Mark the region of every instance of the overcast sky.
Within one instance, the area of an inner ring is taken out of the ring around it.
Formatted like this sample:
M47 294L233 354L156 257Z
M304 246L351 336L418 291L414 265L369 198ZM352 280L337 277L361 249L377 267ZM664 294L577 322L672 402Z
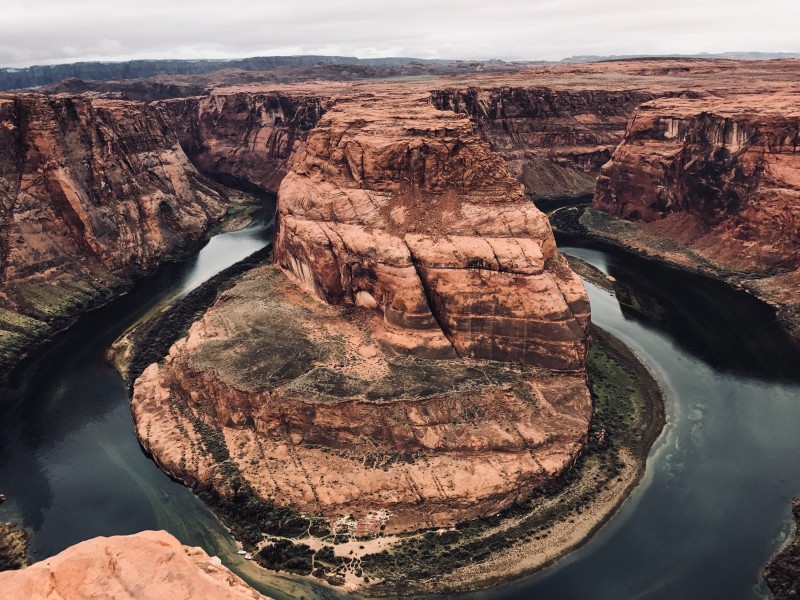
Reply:
M124 60L134 58L211 58L295 54L332 54L364 57L395 56L442 58L558 59L575 54L653 54L739 51L800 52L800 0L513 0L282 0L3 0L0 9L0 66L21 66L90 60Z

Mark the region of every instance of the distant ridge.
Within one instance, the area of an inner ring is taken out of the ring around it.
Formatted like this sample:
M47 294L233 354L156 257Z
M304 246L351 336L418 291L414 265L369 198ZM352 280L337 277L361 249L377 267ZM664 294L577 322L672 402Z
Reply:
M162 75L188 75L201 74L228 68L257 71L278 67L308 67L320 64L385 66L400 66L412 63L439 64L448 64L456 61L444 59L422 59L406 57L394 57L362 59L354 57L311 55L298 55L296 56L273 56L236 59L162 60L136 60L117 62L78 62L69 64L47 65L40 65L21 68L0 68L0 91L6 90L32 88L59 82L66 78L77 78L85 81L102 80L118 80L146 78Z
M630 55L577 55L562 59L561 62L566 63L581 63L598 62L622 60L684 58L709 59L752 60L762 60L796 58L800 58L800 53L782 52L773 53L767 52L725 52L723 53L674 54L652 54Z

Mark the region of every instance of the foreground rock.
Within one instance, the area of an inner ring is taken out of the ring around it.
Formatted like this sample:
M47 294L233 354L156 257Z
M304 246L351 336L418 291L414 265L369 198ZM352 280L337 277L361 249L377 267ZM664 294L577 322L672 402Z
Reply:
M132 279L157 266L163 257L200 238L208 226L225 215L226 198L202 179L182 150L162 110L140 103L26 94L0 97L0 368L4 373L31 344L130 283Z
M101 537L92 539L73 546L57 555L19 571L0 573L0 599L17 600L24 598L32 600L76 600L88 598L101 598L111 600L161 600L168 598L175 600L210 598L217 600L256 600L264 598L220 564L219 559L210 557L201 549L182 546L174 537L163 531L148 531L129 536Z
M625 139L603 170L593 202L594 208L640 223L632 232L617 232L620 241L675 262L721 277L749 289L781 309L784 323L800 334L800 171L798 94L781 94L752 94L722 98L662 99L642 105L632 117ZM613 236L613 228L596 219L583 221L586 225Z

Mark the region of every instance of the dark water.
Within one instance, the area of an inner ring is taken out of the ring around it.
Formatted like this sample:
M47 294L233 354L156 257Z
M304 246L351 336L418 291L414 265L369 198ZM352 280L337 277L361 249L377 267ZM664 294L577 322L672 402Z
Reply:
M474 598L631 600L636 599L750 599L769 595L760 575L766 561L790 532L789 503L800 491L800 352L771 318L771 311L757 302L718 283L670 269L592 244L574 245L576 240L561 240L561 250L584 259L617 279L613 294L588 283L594 321L626 342L657 376L668 397L668 424L649 456L646 479L611 522L583 548L540 575Z
M546 572L511 585L471 596L477 598L606 599L665 598L756 598L765 594L759 570L789 530L789 499L800 494L800 355L762 305L723 286L605 249L578 246L574 239L561 248L594 264L617 280L614 294L588 284L595 322L627 342L657 376L668 395L668 425L650 455L646 479L613 520L584 547ZM127 296L87 316L27 368L0 401L0 490L10 498L0 509L0 520L19 520L32 531L35 558L44 558L80 541L99 535L127 534L146 529L167 529L186 544L203 546L260 589L276 598L326 596L328 592L292 579L265 573L239 557L225 529L188 489L169 480L141 451L133 432L128 399L122 380L104 358L108 346L129 326L166 299L179 296L233 262L266 245L271 235L270 224L260 221L243 231L217 236L190 261L163 269Z
M20 522L33 533L32 550L35 559L47 558L73 544L96 536L128 534L149 529L166 529L187 545L198 545L218 556L264 592L278 598L292 597L299 588L293 581L264 573L237 555L235 546L225 528L187 488L168 479L142 451L134 434L127 391L121 378L104 356L113 341L132 324L165 301L179 297L218 272L265 246L272 239L271 209L244 230L215 236L195 256L183 263L166 265L155 275L141 282L131 294L85 316L77 325L59 338L15 379L10 390L0 398L0 489L9 499L0 508L0 519Z

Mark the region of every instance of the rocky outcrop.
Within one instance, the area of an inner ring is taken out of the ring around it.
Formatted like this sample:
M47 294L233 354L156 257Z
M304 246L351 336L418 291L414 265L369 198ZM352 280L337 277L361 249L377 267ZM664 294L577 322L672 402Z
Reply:
M165 101L159 105L167 112L185 151L195 165L204 172L225 176L233 176L270 191L276 191L287 171L289 157L301 145L309 131L332 104L332 100L319 96L274 92L220 91L201 97Z
M30 95L0 96L0 340L0 362L4 370L30 343L103 299L159 264L163 256L175 252L202 235L210 223L224 216L227 202L223 194L208 185L186 158L163 110L138 103L73 97Z
M139 437L163 468L187 484L235 500L245 491L258 499L322 518L333 534L344 525L364 534L445 526L501 510L568 469L585 443L591 409L584 371L589 310L585 289L556 249L550 226L467 117L432 107L427 94L402 93L340 99L309 134L280 187L275 258L279 267L261 267L242 277L171 349L164 363L150 365L134 384L133 409Z
M314 529L322 532L365 535L439 527L496 512L531 493L571 466L586 439L591 404L583 372L565 373L499 362L451 358L438 360L386 354L375 332L381 330L383 317L371 309L349 305L330 306L310 296L272 265L253 270L220 295L215 305L171 349L163 363L150 365L135 383L132 408L139 438L166 472L201 491L212 490L243 507L253 502L241 499L246 489L262 502L273 503L322 520ZM247 522L256 531L276 534L279 523ZM253 516L270 517L264 508Z
M585 357L589 309L584 287L557 251L548 221L528 199L501 159L480 136L473 123L461 114L433 109L427 98L401 94L343 100L327 113L312 132L280 187L275 260L321 300L333 304L349 303L376 310L383 318L376 336L393 351L428 357L458 356L525 363L559 369L582 369Z
M433 103L439 108L464 113L472 118L495 152L502 156L514 176L522 182L535 201L592 195L600 167L609 160L614 149L623 137L629 116L638 105L655 97L651 92L633 90L559 90L546 87L510 87L446 89L432 92Z
M724 98L686 99L678 98L657 100L641 106L633 115L624 140L602 172L593 203L594 207L624 218L649 223L664 220L668 222L649 228L669 231L678 239L712 260L741 270L796 269L800 264L800 115L797 108L798 97L793 95L750 95Z
M0 600L78 600L88 598L101 598L109 600L194 600L202 598L213 598L219 600L257 600L265 598L225 568L217 558L208 556L202 549L183 546L171 535L163 531L148 531L129 536L99 537L75 545L54 556L21 570L0 573Z

